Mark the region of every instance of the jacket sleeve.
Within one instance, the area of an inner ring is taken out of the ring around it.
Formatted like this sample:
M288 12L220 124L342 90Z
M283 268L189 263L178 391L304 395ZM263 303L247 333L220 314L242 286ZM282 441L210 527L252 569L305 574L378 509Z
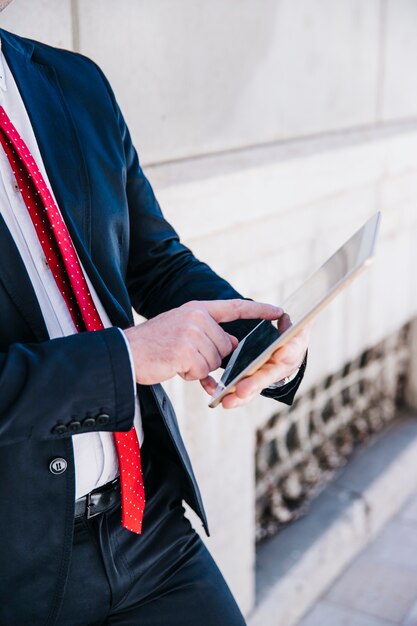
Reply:
M78 432L89 432L97 430L124 431L131 429L134 413L134 393L129 355L123 336L117 327L104 330L80 333L66 337L33 344L12 344L7 352L0 354L0 446L7 445L29 439L41 440L67 437Z
M224 279L219 276L206 264L198 260L187 246L182 244L177 233L164 217L151 186L142 170L126 124L107 80L99 69L112 101L123 142L126 166L126 185L128 200L130 223L130 246L126 282L133 308L144 317L149 318L192 300L215 300L239 298L243 297ZM260 320L240 320L222 325L226 330L240 339L253 329ZM292 384L275 391L272 396L290 404L303 376L303 366Z

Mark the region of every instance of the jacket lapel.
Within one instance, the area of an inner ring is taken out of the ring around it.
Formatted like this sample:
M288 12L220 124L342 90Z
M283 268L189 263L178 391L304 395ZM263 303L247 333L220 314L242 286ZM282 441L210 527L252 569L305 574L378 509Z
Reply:
M34 43L16 37L0 29L3 52L15 79L30 119L51 185L73 241L82 263L100 298L113 324L125 327L131 324L130 312L126 312L107 287L105 281L98 271L91 257L90 250L91 237L90 226L90 187L86 165L76 129L64 99L59 81L53 68L39 63L34 59Z

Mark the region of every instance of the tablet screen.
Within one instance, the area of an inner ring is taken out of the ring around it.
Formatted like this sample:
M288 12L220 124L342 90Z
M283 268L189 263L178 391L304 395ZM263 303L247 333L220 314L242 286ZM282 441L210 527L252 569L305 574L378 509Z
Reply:
M221 381L224 386L234 379L243 371L265 350L279 338L282 334L292 323L287 323L288 316L283 316L278 322L278 327L269 321L261 321L245 338L241 340L238 346L233 353L228 365L225 369Z

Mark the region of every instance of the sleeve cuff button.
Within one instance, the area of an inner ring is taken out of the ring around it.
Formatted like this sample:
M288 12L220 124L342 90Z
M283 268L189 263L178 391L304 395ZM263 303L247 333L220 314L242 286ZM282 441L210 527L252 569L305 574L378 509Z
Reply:
M96 420L98 425L103 426L108 424L110 420L110 416L106 413L101 413L97 416Z

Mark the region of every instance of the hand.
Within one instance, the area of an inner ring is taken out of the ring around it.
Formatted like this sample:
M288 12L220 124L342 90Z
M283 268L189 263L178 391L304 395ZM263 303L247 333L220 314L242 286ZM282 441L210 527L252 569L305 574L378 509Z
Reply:
M135 368L136 381L141 384L153 384L161 382L178 374L186 380L206 380L210 372L220 367L223 358L232 352L238 343L237 339L223 330L218 324L239 319L277 319L283 314L282 309L271 305L237 299L235 300L203 301L193 301L165 313L161 314L150 320L124 331L130 346Z
M242 379L236 384L235 390L224 397L221 402L223 408L233 408L247 404L250 400L259 395L262 390L287 377L292 375L301 365L304 359L307 350L312 323L311 321L296 335L286 343L283 347L276 350L267 362L252 375ZM217 387L216 381L210 376L199 381L209 395L213 394ZM280 328L288 327L288 317L284 313L277 323Z

